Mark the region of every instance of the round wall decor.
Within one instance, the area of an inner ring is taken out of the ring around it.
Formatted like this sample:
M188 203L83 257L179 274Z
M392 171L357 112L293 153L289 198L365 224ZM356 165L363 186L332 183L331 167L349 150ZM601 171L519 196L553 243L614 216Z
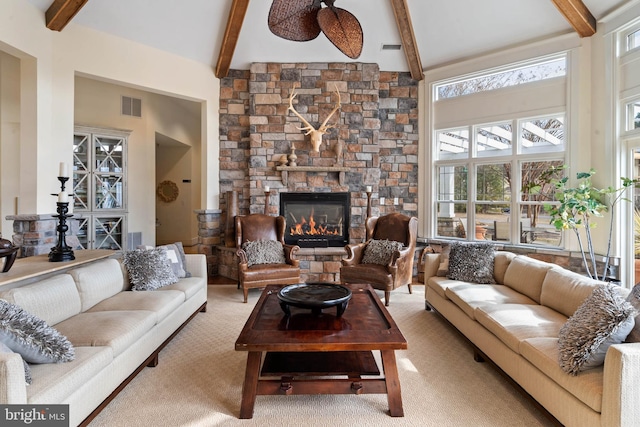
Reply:
M159 184L156 191L159 198L163 201L167 203L172 202L176 200L179 194L179 189L176 183L172 181L166 180Z

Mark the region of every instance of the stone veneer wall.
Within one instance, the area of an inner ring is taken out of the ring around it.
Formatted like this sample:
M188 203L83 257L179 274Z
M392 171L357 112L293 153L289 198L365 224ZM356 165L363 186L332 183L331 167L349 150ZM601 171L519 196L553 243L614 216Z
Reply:
M249 70L231 70L228 77L221 80L220 109L220 206L225 219L226 203L223 195L234 189L239 195L239 214L265 212L264 185L270 186L271 194L268 212L273 215L279 214L279 192L351 192L350 241L359 243L364 237L364 221L366 213L365 185L373 186L372 212L375 216L398 211L413 216L417 216L418 118L418 83L406 73L380 71L377 64L351 63L254 63ZM298 94L294 101L294 108L317 128L333 108L337 100L335 88L340 91L342 107L329 121L337 126L328 131L318 153L312 151L308 137L297 128L302 126L300 119L288 110L288 97L293 88ZM337 280L340 256L333 255L307 254L300 258L304 274L315 272L314 278ZM348 167L341 182L338 172L287 171L286 183L277 167L283 155L289 155L293 143L298 166Z

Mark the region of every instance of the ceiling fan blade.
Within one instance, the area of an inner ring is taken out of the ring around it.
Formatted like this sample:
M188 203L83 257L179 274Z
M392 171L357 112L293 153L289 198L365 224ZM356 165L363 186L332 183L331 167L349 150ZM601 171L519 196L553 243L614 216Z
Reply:
M343 53L351 59L355 59L359 57L362 51L363 43L363 34L361 25L354 15L343 9L335 7L326 7L317 12L317 20L320 27L323 32L332 43Z
M284 39L295 41L307 41L315 39L320 33L320 27L318 24L316 16L322 6L314 6L315 0L274 0L271 6L268 17L268 26L272 33Z

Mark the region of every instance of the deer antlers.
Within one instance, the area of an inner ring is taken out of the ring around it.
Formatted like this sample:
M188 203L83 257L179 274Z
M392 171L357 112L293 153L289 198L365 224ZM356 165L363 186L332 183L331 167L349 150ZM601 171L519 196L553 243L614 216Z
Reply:
M305 126L297 128L300 130L306 131L305 135L310 135L313 151L319 152L319 148L322 142L322 137L328 130L337 126L337 124L327 125L329 120L341 106L341 100L340 93L336 85L334 85L338 99L334 108L331 112L317 129L312 125L300 114L294 109L292 102L296 95L295 90L292 90L289 99L289 105L288 110L291 110L302 122Z

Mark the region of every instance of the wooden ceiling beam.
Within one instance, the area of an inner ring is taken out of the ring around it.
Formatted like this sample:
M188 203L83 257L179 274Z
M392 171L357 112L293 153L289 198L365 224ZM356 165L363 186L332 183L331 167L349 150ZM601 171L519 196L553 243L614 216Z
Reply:
M402 45L412 78L419 81L424 79L424 75L417 44L406 0L390 0L394 13L399 33L402 41Z
M578 34L582 37L589 37L595 34L596 30L596 20L595 18L581 0L552 0L555 5L573 27Z
M249 4L249 0L233 0L226 27L215 71L216 77L223 78L227 76L243 23L246 12Z
M54 0L50 7L49 7L45 13L46 23L46 27L55 31L61 31L87 2L89 0Z

